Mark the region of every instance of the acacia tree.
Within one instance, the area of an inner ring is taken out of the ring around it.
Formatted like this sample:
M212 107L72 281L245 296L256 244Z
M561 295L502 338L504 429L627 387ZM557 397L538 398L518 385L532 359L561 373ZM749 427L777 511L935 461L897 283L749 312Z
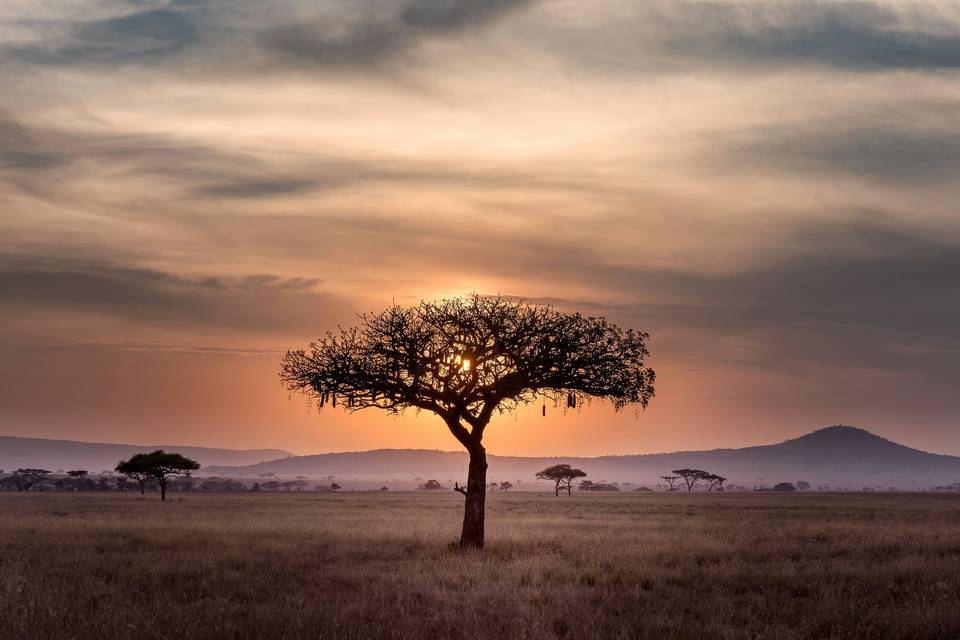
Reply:
M361 315L357 326L339 330L311 344L308 350L289 351L283 359L281 378L288 389L305 392L322 406L340 406L349 412L373 407L395 413L411 408L436 413L469 455L467 485L454 487L466 497L460 546L483 547L484 517L487 462L482 436L492 416L541 399L572 407L591 397L608 398L617 410L634 403L644 408L653 396L654 371L644 366L647 334L619 328L604 319L557 312L550 307L475 295L468 298L426 302L408 308L394 305L379 313Z
M676 491L675 482L681 478L677 475L671 475L669 476L661 476L661 479L665 480L668 484L668 491Z
M691 492L695 488L699 481L707 479L711 474L705 471L696 469L678 469L671 472L683 479L689 492Z
M708 492L711 492L715 489L722 490L723 484L727 479L723 477L716 474L709 473L702 478L708 483L707 488Z
M176 453L167 453L162 450L157 450L151 453L137 453L128 460L123 460L116 466L115 470L139 482L141 487L141 493L144 494L144 485L147 480L153 480L158 483L161 491L161 500L165 501L167 482L170 477L181 475L189 475L190 471L201 468L198 462Z
M567 464L559 464L550 467L536 474L537 479L550 480L555 482L555 496L559 496L559 490L562 484L568 495L571 495L572 489L572 481L578 478L586 477L586 473L580 469L574 468Z

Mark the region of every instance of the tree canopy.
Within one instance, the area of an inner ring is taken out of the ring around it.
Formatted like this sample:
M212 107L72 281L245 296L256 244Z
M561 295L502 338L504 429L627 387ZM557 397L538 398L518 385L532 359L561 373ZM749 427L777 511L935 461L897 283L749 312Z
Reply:
M577 478L586 477L586 473L579 469L573 468L568 464L558 464L547 468L536 474L537 478L555 482L555 495L558 496L561 485L567 492L569 496L572 492L572 482Z
M673 470L672 473L682 478L687 487L688 492L692 491L700 481L708 479L711 475L709 472L702 470L684 468L686 469Z
M360 315L360 325L329 334L309 346L309 350L287 351L280 376L288 388L309 394L322 406L328 403L352 411L374 407L397 413L411 407L431 411L451 421L453 434L466 446L479 438L493 411L504 412L542 396L574 405L590 397L608 398L618 410L631 403L645 408L654 394L654 371L644 366L647 334L617 327L602 318L560 313L549 307L475 295L470 298L425 302L413 307L392 306L379 313Z
M150 453L140 453L118 463L115 470L139 482L143 493L145 481L154 480L159 484L161 492L161 500L165 500L167 481L171 476L182 475L189 475L189 472L200 468L199 463L176 453L167 453L162 450L157 450Z

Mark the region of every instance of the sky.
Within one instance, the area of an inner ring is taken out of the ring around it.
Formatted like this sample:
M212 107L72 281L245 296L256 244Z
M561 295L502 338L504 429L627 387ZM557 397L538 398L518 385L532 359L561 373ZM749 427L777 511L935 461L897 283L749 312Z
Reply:
M282 353L386 305L478 293L508 295L594 315L649 332L658 395L642 414L595 405L568 414L532 408L495 420L484 435L488 451L499 454L589 455L732 447L775 442L835 423L856 425L911 446L960 456L960 210L960 3L943 1L691 0L230 0L4 0L0 34L0 434L96 441L283 448L302 453L393 447L458 448L440 420L430 415L320 412L283 390L278 375Z

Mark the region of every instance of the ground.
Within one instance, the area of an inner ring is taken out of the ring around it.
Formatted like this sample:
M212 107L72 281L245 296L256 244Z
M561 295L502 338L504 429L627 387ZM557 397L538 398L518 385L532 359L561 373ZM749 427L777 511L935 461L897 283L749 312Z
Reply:
M463 498L452 492L439 495L402 493L176 495L165 504L152 495L0 493L0 639L412 638L422 639L811 638L960 638L960 497L950 495L708 494L620 494L610 495L494 494L488 499L487 549L463 554L449 544L457 538Z

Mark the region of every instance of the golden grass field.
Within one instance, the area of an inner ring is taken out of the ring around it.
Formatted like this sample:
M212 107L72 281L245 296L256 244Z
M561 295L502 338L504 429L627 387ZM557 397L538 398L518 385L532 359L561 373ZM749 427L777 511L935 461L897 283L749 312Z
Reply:
M396 493L187 495L162 504L156 495L0 493L0 639L408 638L412 639L617 638L960 638L960 496L927 494L617 494L609 495L495 494L488 499L487 548L482 552L460 552L449 545L459 534L462 497L452 492L439 495Z

